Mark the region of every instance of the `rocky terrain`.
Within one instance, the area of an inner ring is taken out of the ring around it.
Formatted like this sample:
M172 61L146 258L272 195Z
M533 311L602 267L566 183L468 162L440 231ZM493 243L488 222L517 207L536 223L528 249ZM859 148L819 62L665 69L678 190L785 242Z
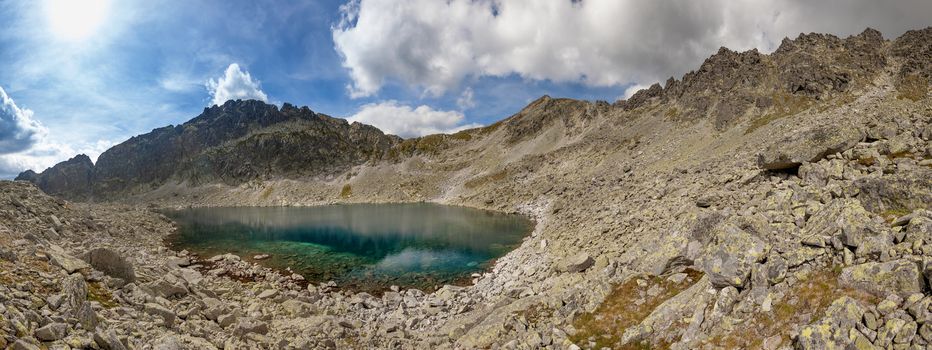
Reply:
M359 142L335 143L326 154L356 154L323 173L303 172L290 161L257 171L265 144L240 142L275 126L253 129L253 136L219 136L164 168L135 154L166 155L152 145L185 144L177 135L216 135L206 127L193 122L210 115L213 124L236 125L215 113L247 107L271 113L295 113L254 102L228 102L179 127L137 137L107 152L90 171L81 157L41 173L20 175L50 193L95 203L68 202L45 194L26 182L2 182L0 200L0 348L266 349L369 348L538 349L666 348L675 349L923 349L932 347L932 104L932 31L929 27L887 41L873 29L848 38L811 33L785 42L773 53L719 51L695 71L612 104L543 97L500 123L455 134L400 140L371 130L364 150ZM310 205L345 202L393 202L427 201L522 213L538 221L533 234L467 287L445 286L436 291L390 290L380 296L344 291L329 283L307 283L301 276L265 269L242 256L197 257L167 249L161 240L173 231L172 224L149 208L227 205ZM248 125L264 114L229 113ZM137 174L162 174L150 179Z

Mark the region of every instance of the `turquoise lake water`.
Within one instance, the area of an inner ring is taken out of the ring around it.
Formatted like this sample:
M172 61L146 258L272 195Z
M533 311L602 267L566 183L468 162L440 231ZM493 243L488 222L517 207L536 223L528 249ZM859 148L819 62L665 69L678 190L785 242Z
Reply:
M311 207L264 207L198 208L166 212L180 227L178 234L171 236L169 242L175 250L186 249L204 258L231 252L250 261L254 255L269 254L270 258L257 262L268 267L283 270L288 267L313 282L335 281L339 287L365 291L381 291L392 285L429 289L467 279L471 274L488 268L493 261L519 245L524 237L530 233L534 224L525 217L462 207L422 203L408 204L358 204Z

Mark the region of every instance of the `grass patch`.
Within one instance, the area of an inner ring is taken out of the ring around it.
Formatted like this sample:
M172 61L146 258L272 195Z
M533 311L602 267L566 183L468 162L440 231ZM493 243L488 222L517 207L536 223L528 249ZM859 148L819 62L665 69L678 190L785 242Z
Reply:
M759 312L742 324L736 325L735 329L712 338L707 344L714 348L743 349L757 349L762 347L763 340L774 335L781 335L785 343L790 340L790 326L794 324L810 323L823 317L826 310L833 301L844 296L872 304L878 302L877 298L865 292L838 285L838 277L841 271L840 267L822 269L813 273L807 278L796 283L786 295L789 299L774 305L771 313ZM808 322L803 316L808 314L814 316Z
M117 306L117 303L113 299L113 297L109 290L104 287L98 282L92 282L88 284L88 300L93 301L100 303L103 307L108 308L112 308Z
M577 333L569 338L576 344L586 344L591 341L595 341L595 348L630 349L655 349L664 348L668 344L632 343L617 347L626 329L639 324L659 305L688 288L701 278L702 272L694 270L686 270L688 277L679 283L674 283L663 277L634 277L615 287L598 308L594 312L582 314L573 321L573 325L577 329ZM661 292L655 296L651 296L646 293L652 286L660 286ZM638 286L637 279L643 279L647 281L646 285Z
M904 208L895 208L893 209L889 209L884 211L879 214L886 222L891 223L898 218L907 215L913 212Z
M348 198L353 195L352 194L352 188L350 184L345 184L342 188L340 193L340 197L343 198Z
M800 113L808 109L814 105L815 100L808 96L803 96L779 92L772 95L771 98L773 103L770 112L758 118L754 119L744 133L749 134L766 125L776 120Z
M476 177L464 183L464 186L469 189L476 188L491 182L498 182L503 180L507 178L508 173L504 170L488 175Z
M499 121L497 122L492 124L485 127L479 128L479 132L482 136L483 135L489 134L495 131L503 125L503 121Z
M472 135L469 132L465 131L459 131L459 132L452 134L451 137L456 140L466 141L470 141L472 139Z
M674 119L679 116L680 113L676 107L672 107L668 109L667 109L664 114L666 118L670 119Z
M877 160L873 157L868 157L864 158L860 158L857 160L858 164L865 166L872 166L877 163L876 162Z
M928 91L929 81L927 78L917 75L908 75L899 80L896 87L897 91L897 99L907 99L915 102L923 99L928 96Z

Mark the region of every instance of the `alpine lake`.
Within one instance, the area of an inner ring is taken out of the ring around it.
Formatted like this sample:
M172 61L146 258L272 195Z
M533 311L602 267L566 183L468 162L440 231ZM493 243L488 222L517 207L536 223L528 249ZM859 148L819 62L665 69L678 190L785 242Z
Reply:
M535 223L524 216L494 212L464 207L422 203L398 204L349 204L307 207L241 207L195 208L163 212L178 224L179 230L165 240L175 250L187 250L203 258L221 254L231 253L269 268L283 271L289 268L314 283L333 281L342 289L379 293L393 286L431 290L446 284L458 284L470 279L471 274L488 269L495 260L518 246L533 229ZM268 255L268 259L254 260L253 256Z

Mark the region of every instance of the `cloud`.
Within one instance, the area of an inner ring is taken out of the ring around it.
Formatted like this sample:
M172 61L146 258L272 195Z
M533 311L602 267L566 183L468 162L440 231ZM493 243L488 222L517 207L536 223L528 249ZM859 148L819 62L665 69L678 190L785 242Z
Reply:
M474 97L474 93L472 88L466 88L457 100L456 103L458 107L463 110L469 109L475 107Z
M87 154L94 161L104 151L116 143L106 140L101 140L88 144L79 144L77 148L55 141L50 138L46 129L39 121L35 119L31 110L19 108L11 97L0 87L0 135L0 178L13 178L19 173L28 169L39 172L65 159L70 158L79 153Z
M9 97L4 89L0 87L0 118L0 154L8 154L23 151L28 149L36 143L38 139L44 137L47 133L47 129L40 123L33 118L33 111L26 109L22 109L17 106L13 99Z
M767 52L777 48L782 38L804 32L826 32L844 35L856 34L869 25L890 36L929 25L927 15L932 12L932 2L925 0L899 0L892 3L869 0L839 0L817 1L791 0L766 1L750 0L668 1L604 0L572 1L568 0L354 0L341 7L342 21L332 29L334 43L353 82L348 87L352 97L372 96L386 83L399 82L418 87L435 96L444 94L468 77L500 77L514 75L527 79L582 83L592 87L621 86L635 82L648 84L686 73L723 45L739 51L754 48Z
M216 80L212 79L208 80L206 86L212 98L209 105L221 105L229 100L244 99L254 99L264 101L268 101L268 97L260 88L258 81L252 79L251 75L247 72L242 70L238 64L232 63L227 68L223 76Z
M474 123L462 124L465 118L462 113L454 111L445 111L435 110L428 106L424 105L414 108L410 106L400 104L396 101L386 101L384 102L363 105L357 113L347 119L352 122L359 122L375 126L387 133L396 135L406 138L441 133L451 133L470 128L482 126Z
M619 99L625 100L629 98L634 95L634 94L640 90L649 88L649 85L641 84L632 84L624 90L623 95L618 98Z

